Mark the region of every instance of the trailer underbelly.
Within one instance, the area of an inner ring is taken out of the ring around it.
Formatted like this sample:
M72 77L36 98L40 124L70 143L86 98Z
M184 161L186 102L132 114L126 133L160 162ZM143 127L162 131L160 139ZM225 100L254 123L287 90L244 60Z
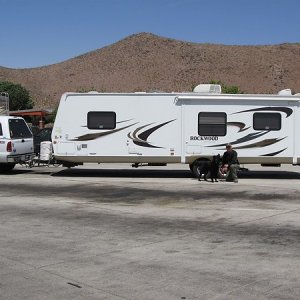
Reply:
M181 163L181 157L179 156L166 157L148 156L83 156L71 156L55 156L56 160L61 161L65 161L75 163L157 163L166 164L177 163ZM294 164L293 157L239 157L240 164ZM186 157L184 164L192 164L195 160L200 159L210 159L210 157L200 156L194 156L190 157ZM297 158L297 164L300 164L300 158Z
M84 156L86 157L78 156L71 156L67 155L69 156L55 156L56 160L61 161L65 161L77 163L180 163L181 157L179 156L170 157L140 156Z

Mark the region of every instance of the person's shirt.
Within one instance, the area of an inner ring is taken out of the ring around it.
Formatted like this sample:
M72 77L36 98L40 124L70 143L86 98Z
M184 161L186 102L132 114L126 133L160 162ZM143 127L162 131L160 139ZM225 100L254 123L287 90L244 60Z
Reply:
M229 165L235 164L239 164L237 156L237 152L234 150L230 150L232 151L228 151L224 152L222 160L222 165L228 164Z

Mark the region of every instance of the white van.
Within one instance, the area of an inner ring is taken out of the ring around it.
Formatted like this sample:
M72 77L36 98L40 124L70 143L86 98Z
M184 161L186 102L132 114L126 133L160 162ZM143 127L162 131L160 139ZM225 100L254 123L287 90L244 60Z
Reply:
M30 160L34 157L33 144L33 138L32 133L23 118L19 117L15 117L6 115L1 115L0 118L0 171L8 171L13 169L16 163L24 162ZM8 114L8 95L2 93L0 96L0 114Z

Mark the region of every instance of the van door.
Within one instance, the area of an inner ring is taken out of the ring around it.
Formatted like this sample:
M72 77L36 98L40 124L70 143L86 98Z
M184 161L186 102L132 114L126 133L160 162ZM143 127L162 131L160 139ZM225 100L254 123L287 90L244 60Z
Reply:
M32 134L25 121L21 118L13 118L8 120L10 137L12 141L13 145L13 155L17 155L30 154L33 152L33 139Z

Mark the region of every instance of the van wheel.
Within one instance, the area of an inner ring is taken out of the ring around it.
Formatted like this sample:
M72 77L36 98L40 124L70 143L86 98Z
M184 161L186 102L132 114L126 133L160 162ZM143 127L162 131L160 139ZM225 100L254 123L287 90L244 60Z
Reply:
M190 163L190 167L193 177L198 178L200 174L203 174L203 171L207 168L207 164L209 161L209 159L201 158L203 159L198 159L191 164Z
M15 166L15 164L13 163L8 163L4 164L0 164L0 172L7 172L12 170Z

